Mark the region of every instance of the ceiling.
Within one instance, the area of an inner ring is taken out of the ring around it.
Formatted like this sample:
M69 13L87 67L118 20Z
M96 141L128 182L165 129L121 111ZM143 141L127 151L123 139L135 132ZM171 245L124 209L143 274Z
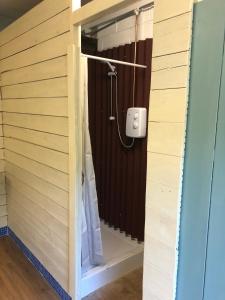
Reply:
M26 12L42 1L43 0L0 0L0 30L1 30L7 26Z

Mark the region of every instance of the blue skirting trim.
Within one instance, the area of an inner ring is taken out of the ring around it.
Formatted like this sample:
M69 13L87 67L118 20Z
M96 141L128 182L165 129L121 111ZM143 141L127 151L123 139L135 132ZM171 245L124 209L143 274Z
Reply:
M10 228L6 227L4 229L6 233L5 235L9 235L15 242L20 249L26 257L32 264L36 269L47 281L59 296L61 300L72 300L72 299L68 294L54 278L47 270L42 264L32 253L25 245L14 233ZM3 229L0 229L0 237L1 235L1 230Z
M0 237L7 236L8 234L8 227L6 226L1 228L0 229Z

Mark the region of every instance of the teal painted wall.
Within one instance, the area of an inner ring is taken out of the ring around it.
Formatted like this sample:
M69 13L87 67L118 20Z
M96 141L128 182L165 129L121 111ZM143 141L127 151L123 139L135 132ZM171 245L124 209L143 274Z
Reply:
M225 86L225 78L221 82L224 48L225 6L225 0L204 1L195 5L194 13L193 36L191 63L189 104L184 171L181 215L178 272L176 300L225 300L225 295L216 297L216 279L212 282L211 273L213 268L214 277L218 269L219 265L214 268L215 260L219 259L218 255L224 251L223 259L225 262L225 236L223 240L223 245L212 246L215 242L215 231L218 243L221 232L225 226L225 221L217 221L217 215L220 207L225 217L225 201L225 179L223 188L218 182L222 173L222 166L225 173L225 138L220 141L220 148L216 151L217 140L223 133L217 134L219 127L224 128L223 136L225 137L225 124L219 121L218 115L225 119L225 109L220 103L220 94L221 83ZM218 193L221 193L220 205L213 205L213 198L217 204ZM214 224L212 228L210 222L214 214ZM216 164L221 166L214 174ZM224 155L223 163L220 162L222 158L222 151ZM225 275L225 265L224 270L220 275ZM223 92L225 96L225 87Z

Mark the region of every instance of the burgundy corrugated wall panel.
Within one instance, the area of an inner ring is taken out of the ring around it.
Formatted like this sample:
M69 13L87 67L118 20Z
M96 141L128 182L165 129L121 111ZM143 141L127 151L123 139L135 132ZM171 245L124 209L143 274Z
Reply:
M110 79L107 75L108 69L107 65L93 60L89 60L89 123L97 188L100 217L111 226L119 229L134 238L136 238L140 241L144 241L145 201L147 158L147 138L143 139L136 139L134 148L127 150L121 146L118 135L116 121L109 121L110 111ZM149 101L151 73L152 39L137 42L137 63L145 64L149 67L145 69L136 68L136 79L135 106L149 107ZM116 65L118 76L118 96L119 118L123 140L131 142L125 135L126 113L128 108L132 106L133 68L128 66ZM134 43L122 46L96 53L96 55L126 61L132 62L134 54ZM114 93L113 113L116 117L115 106L115 88Z

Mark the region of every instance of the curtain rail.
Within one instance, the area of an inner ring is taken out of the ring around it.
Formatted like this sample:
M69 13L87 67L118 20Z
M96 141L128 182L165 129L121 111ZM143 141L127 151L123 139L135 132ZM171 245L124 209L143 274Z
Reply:
M81 54L81 55L90 59L106 62L111 62L117 64L125 65L133 67L142 68L147 68L147 66L146 65L136 64L128 62L117 60L107 58L96 56L84 54Z

